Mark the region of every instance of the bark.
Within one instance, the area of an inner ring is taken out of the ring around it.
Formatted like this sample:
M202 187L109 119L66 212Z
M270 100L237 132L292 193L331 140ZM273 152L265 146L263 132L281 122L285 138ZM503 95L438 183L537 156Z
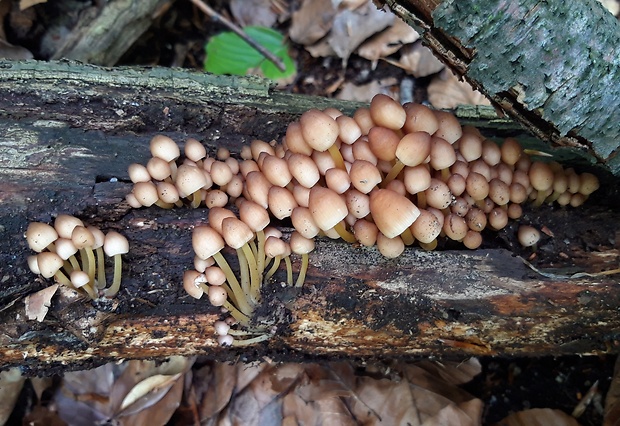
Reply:
M620 66L618 51L620 44L620 23L595 0L572 3L555 0L551 1L523 0L509 2L498 0L481 1L431 0L386 0L386 4L398 15L420 31L423 39L451 69L489 97L496 105L540 138L558 145L588 149L599 161L616 175L620 174L620 156L617 155L620 137L619 116L620 90L614 82L620 78Z
M126 171L131 162L147 162L149 138L161 132L181 141L190 136L206 142L211 150L223 145L235 152L252 138L279 139L292 119L308 108L334 106L351 113L358 105L273 92L264 81L252 78L220 77L166 69L104 69L70 63L0 63L0 233L0 367L18 365L31 374L85 368L113 360L201 354L220 359L252 359L268 356L281 360L345 357L375 358L432 355L530 355L597 354L617 351L620 299L617 281L606 276L566 278L576 270L543 276L525 266L511 251L526 257L531 253L514 245L514 224L484 250L467 251L454 244L434 253L410 248L398 260L386 260L375 251L319 238L316 251L311 255L309 277L301 293L282 286L283 270L263 288L263 305L254 320L271 326L275 333L269 341L240 351L217 347L212 324L220 314L204 300L192 300L181 287L182 271L192 267L191 227L206 222L207 210L183 208L172 211L155 208L132 210L122 200L131 187ZM104 230L117 229L130 240L121 293L113 300L93 302L67 292L57 294L43 323L24 320L24 297L51 283L28 272L26 258L29 252L22 234L31 220L50 222L59 213L71 213ZM569 260L554 267L577 264L577 269L592 272L615 268L618 250L609 239L617 232L618 214L614 212L614 187L607 185L592 206L581 210L544 208L529 212L526 220L551 227L556 234L538 254L540 261L561 250Z

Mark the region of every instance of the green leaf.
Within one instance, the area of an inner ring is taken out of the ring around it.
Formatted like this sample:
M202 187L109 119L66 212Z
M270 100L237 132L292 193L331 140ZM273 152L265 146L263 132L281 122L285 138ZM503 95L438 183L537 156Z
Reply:
M295 64L287 51L288 46L284 42L284 37L278 32L270 28L255 26L251 26L244 29L247 35L283 61L286 67L285 71L281 72L273 63L265 58L234 32L225 32L211 38L206 47L207 55L204 66L206 71L217 74L245 75L249 69L260 67L265 77L273 79L285 78L296 72Z

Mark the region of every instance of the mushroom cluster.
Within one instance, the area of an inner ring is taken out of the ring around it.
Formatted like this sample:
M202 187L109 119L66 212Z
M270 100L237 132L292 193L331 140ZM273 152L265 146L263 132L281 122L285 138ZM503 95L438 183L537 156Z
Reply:
M275 272L282 258L287 264L289 285L293 280L288 253L300 253L302 259L297 286L303 283L314 238L318 235L366 246L375 246L387 258L399 257L406 246L416 244L427 250L436 249L440 237L460 242L469 249L480 247L483 229L501 230L512 219L522 217L522 204L530 200L536 207L546 202L579 207L599 185L597 178L589 173L579 174L556 163L537 161L512 137L499 144L487 139L475 127L461 126L454 114L411 103L401 105L386 95L375 95L368 108L359 108L351 117L331 108L324 110L310 109L289 125L281 143L256 140L241 149L241 160L233 159L227 150L220 148L215 158L208 157L204 146L194 139L186 140L183 150L167 136L156 136L151 142L152 159L146 165L132 164L128 172L135 186L126 199L134 207L157 205L166 209L187 204L195 208L203 205L209 208L209 225L198 225L194 231L195 269L185 274L184 285L187 292L198 299L206 292L214 305L222 307L233 316L217 327L222 344L244 344L269 337L265 329L249 330L252 313L259 302L261 283ZM290 221L295 229L288 244L278 237L265 235L271 217ZM236 250L240 275L234 273L220 252L227 245ZM234 202L239 210L239 217L223 207ZM244 327L243 331L229 328L231 321ZM273 267L265 268L269 255L274 258ZM234 341L234 332L248 338ZM277 254L270 247L270 241L279 246Z
M209 207L223 207L229 203L229 197L235 198L241 195L243 183L239 170L240 166L238 161L230 155L229 151L223 148L218 151L216 159L208 156L205 148L198 140L190 138L186 141L184 147L184 156L181 160L181 152L177 143L169 137L157 134L150 142L151 159L144 165L136 163L129 165L128 172L134 185L132 192L125 197L127 201L133 208L148 207L155 205L166 209L183 206L183 200L187 201L191 207L195 208L203 204Z
M94 226L87 226L78 218L65 214L61 214L56 217L53 226L42 222L31 222L26 231L25 236L29 247L38 254L29 256L27 260L30 269L33 273L41 275L45 278L53 278L62 285L84 292L93 300L102 296L110 298L114 297L120 289L122 273L122 261L121 256L129 251L129 244L126 238L117 232L111 231L106 234ZM104 254L113 258L114 266L114 273L111 285L107 287Z
M210 208L208 225L199 225L194 228L192 236L192 245L195 253L194 269L186 271L183 278L183 287L190 296L199 299L206 293L211 304L215 306L221 306L225 312L230 314L231 318L216 323L215 328L221 345L246 345L267 339L272 335L266 327L251 325L253 313L260 302L263 281L272 277L283 259L287 268L287 284L291 286L302 287L308 262L307 257L309 252L314 249L314 241L293 232L288 242L282 239L282 233L273 227L268 227L270 220L267 210L254 202L241 198L236 202L239 210L239 218L230 210L219 207ZM302 255L302 265L297 280L293 283L293 274L290 256L292 252ZM222 253L226 246L236 250L238 273L235 272ZM230 326L238 323L244 330L238 330Z

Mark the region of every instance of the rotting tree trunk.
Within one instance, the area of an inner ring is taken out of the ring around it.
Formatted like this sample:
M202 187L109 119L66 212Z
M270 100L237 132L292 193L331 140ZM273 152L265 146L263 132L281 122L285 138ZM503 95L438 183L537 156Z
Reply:
M400 17L419 30L425 43L458 75L464 78L513 118L522 124L540 138L558 145L587 148L616 175L620 175L620 157L618 153L620 137L620 88L616 83L620 78L620 23L597 0L588 0L576 2L525 0L511 1L493 0L384 0L386 4Z
M280 139L289 121L310 107L336 106L350 112L358 105L284 94L270 90L264 81L251 78L226 78L168 69L105 69L68 63L0 63L0 273L0 366L19 365L31 373L83 368L124 358L163 358L170 355L206 354L221 359L272 357L283 360L316 359L341 356L370 358L476 354L521 355L599 354L618 351L620 295L617 280L610 277L564 278L560 275L540 276L505 248L468 251L454 248L428 253L411 247L397 260L386 260L375 251L321 238L311 258L308 281L300 295L276 282L263 287L264 304L257 314L260 320L273 323L277 331L270 342L239 351L216 347L212 325L219 313L204 300L196 301L185 295L180 283L181 273L192 265L191 227L206 222L207 210L184 208L172 211L155 208L131 210L122 200L131 187L127 180L126 167L133 162L145 163L149 155L148 141L160 131L180 141L193 136L213 147L225 146L234 151L253 138ZM131 252L125 256L125 274L122 290L114 302L93 304L65 293L56 296L45 322L25 321L23 297L49 284L27 271L26 258L29 252L22 235L29 221L50 221L58 213L74 214L104 230L117 229L131 241ZM580 210L543 208L529 213L528 220L550 226L557 238L547 240L547 248L559 247L570 261L591 272L613 268L618 262L618 250L608 238L618 232L619 215L613 211L615 187L606 185L593 205ZM501 234L504 247L512 245L514 226ZM569 245L580 229L588 229L588 238ZM527 252L514 247L519 255Z

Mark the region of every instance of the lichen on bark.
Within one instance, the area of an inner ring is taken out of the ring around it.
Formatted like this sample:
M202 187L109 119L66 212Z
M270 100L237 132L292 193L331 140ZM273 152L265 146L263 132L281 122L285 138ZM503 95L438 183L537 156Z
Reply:
M614 83L620 79L620 23L595 0L573 2L525 0L513 1L497 0L479 1L445 0L432 13L435 26L458 39L466 47L473 49L474 55L469 64L466 74L469 78L480 83L491 96L512 89L520 93L519 99L526 108L537 113L544 119L553 124L561 136L569 135L581 137L590 142L594 153L616 174L620 173L620 156L613 156L618 149L620 137L620 86Z

